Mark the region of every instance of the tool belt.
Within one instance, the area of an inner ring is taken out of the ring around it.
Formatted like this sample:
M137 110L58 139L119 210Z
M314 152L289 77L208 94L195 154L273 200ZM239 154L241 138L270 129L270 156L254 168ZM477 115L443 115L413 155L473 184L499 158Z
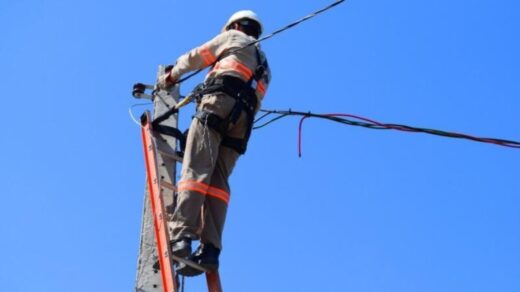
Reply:
M198 120L212 128L222 135L221 145L227 147L231 148L240 154L244 154L247 148L247 144L251 134L255 112L257 105L257 98L254 89L250 86L250 82L246 82L236 77L228 76L220 76L206 81L204 88L199 93L200 97L209 94L220 92L225 94L235 99L235 104L226 118L222 118L215 114L204 111L199 111L193 116ZM244 138L237 138L231 137L226 134L227 130L231 124L235 124L241 116L243 110L246 112L248 124Z

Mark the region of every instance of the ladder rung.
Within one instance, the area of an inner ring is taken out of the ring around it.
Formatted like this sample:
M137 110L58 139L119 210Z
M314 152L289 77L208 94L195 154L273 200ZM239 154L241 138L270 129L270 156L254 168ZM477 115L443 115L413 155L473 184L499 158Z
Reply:
M169 217L165 216L166 210L163 197L165 189L176 192L175 181L175 176L170 177L171 181L164 180L169 173L167 169L172 162L165 159L171 159L178 162L182 162L182 158L175 149L175 144L171 145L168 140L155 139L151 131L151 126L149 118L149 113L145 113L145 121L141 130L142 134L148 185L147 188L149 192L155 235L156 246L155 250L159 257L159 265L161 268L161 285L164 292L179 292L179 283L175 280L177 275L173 265L175 260L205 273L209 292L222 292L222 288L218 271L210 271L194 262L185 259L179 258L172 254L170 248L170 236L168 226ZM175 165L172 170L175 172Z
M175 186L167 182L163 181L161 181L161 186L170 190L175 191L177 190Z
M182 162L183 159L176 153L169 152L163 151L159 149L157 149L158 153L163 156L167 157L171 159L173 159L179 162Z
M210 271L198 264L194 262L177 256L173 254L170 256L176 261L182 263L195 269L205 273L209 273Z

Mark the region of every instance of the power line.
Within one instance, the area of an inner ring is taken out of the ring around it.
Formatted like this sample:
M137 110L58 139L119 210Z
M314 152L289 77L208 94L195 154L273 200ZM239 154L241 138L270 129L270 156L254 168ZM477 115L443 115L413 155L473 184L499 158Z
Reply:
M520 148L520 142L509 140L494 138L490 138L478 137L470 135L440 130L396 124L382 123L370 119L355 115L338 113L334 114L317 114L309 112L270 110L261 110L264 114L255 120L255 124L259 123L260 121L273 114L277 116L258 126L256 126L252 129L259 129L288 116L301 116L298 131L298 146L299 156L301 156L301 141L303 121L308 118L318 118L325 119L344 124L354 126L358 126L371 129L390 130L395 130L407 132L417 132L446 137L464 139L478 142L494 144L500 146L515 148ZM344 0L339 0L298 20L291 23L271 33L240 48L235 49L220 57L210 66L214 65L223 58L239 51L257 44L293 27L318 15L346 1ZM205 69L200 69L178 80L179 84L189 79Z
M398 124L383 123L370 119L356 115L339 113L323 114L317 114L309 112L303 112L288 110L259 110L264 113L264 114L254 121L256 125L259 122L272 114L277 116L260 125L253 128L255 129L259 129L288 116L301 116L298 128L298 153L301 158L302 140L302 129L304 120L310 118L320 118L348 125L364 127L369 129L390 130L395 130L407 132L422 133L452 138L464 139L479 142L493 144L506 147L515 148L520 148L520 142L516 141L494 138L490 138L478 137L466 134L433 129L416 127Z
M338 5L346 0L339 0L329 5L306 16L283 27L265 36L254 41L249 43L243 47L238 48L234 50L232 50L226 54L220 57L214 62L207 67L212 67L219 61L225 57L252 46L273 37L278 34L289 29L318 15ZM205 68L196 71L178 80L176 83L179 84L189 79L203 71Z

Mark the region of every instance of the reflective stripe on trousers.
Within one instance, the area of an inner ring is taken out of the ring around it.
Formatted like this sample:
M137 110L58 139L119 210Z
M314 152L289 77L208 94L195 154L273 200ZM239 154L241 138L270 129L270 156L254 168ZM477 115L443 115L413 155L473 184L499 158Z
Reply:
M202 243L211 243L221 249L221 241L230 195L228 179L234 167L239 155L235 150L221 145L222 135L217 131L209 127L197 119L193 119L188 134L182 169L181 179L178 187L177 206L173 216L173 222L169 223L173 234L172 240L175 240L185 236L194 239L200 239ZM235 99L224 94L217 93L203 96L199 109L208 111L225 118L234 106ZM227 134L233 137L242 138L247 129L247 116L244 112L236 123L228 128Z

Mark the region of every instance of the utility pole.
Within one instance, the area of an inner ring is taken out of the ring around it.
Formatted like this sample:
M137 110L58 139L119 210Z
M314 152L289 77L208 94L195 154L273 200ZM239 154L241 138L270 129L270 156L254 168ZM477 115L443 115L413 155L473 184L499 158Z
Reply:
M141 130L146 172L146 180L142 218L140 244L137 267L137 273L135 287L135 292L179 292L180 283L175 268L175 262L181 262L205 273L209 292L222 292L220 280L218 271L209 271L189 260L177 257L172 254L170 247L171 230L169 226L175 209L176 195L176 173L177 163L182 163L182 155L177 148L178 140L185 140L183 133L178 130L178 108L191 100L190 95L180 102L179 85L172 86L169 90L160 90L151 85L135 84L133 91L134 97L153 100L154 110L153 119L148 111L141 116ZM164 67L160 66L157 78L164 73ZM145 94L146 89L153 90L151 94Z

